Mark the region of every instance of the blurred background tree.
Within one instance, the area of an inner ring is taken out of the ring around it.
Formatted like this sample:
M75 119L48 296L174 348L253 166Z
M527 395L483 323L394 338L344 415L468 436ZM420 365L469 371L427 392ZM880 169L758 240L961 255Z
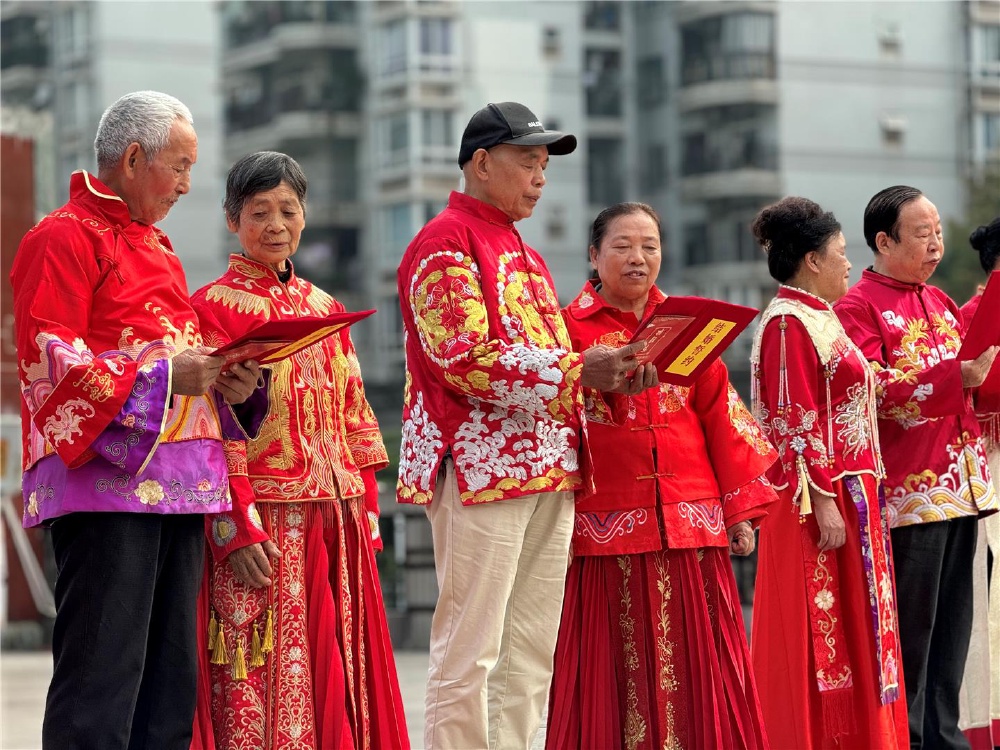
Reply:
M945 229L945 255L934 276L934 283L945 291L961 306L975 293L977 285L984 282L985 275L980 265L978 254L970 247L968 239L973 230L981 225L987 224L1000 213L1000 168L994 166L981 172L978 176L969 179L967 183L968 202L966 215L958 220L952 219L947 222Z

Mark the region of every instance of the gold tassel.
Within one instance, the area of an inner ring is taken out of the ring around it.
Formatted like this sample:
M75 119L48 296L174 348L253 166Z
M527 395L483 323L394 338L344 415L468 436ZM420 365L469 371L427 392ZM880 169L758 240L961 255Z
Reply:
M241 681L247 679L247 672L243 647L242 642L238 639L233 665L232 673L233 679Z
M269 607L268 611L262 647L262 654L270 653L274 647L273 626L272 615L272 611Z
M208 650L211 651L214 649L218 635L219 627L215 616L214 609L211 612L211 616L208 628Z
M807 470L804 457L800 455L797 460L797 464L799 476L799 481L801 493L800 498L800 516L804 516L812 513L811 500Z
M218 634L214 646L210 663L218 665L224 665L230 663L225 641L224 626L220 624L218 628Z
M254 623L253 633L251 647L250 669L261 667L265 662L261 644L261 640L257 623Z

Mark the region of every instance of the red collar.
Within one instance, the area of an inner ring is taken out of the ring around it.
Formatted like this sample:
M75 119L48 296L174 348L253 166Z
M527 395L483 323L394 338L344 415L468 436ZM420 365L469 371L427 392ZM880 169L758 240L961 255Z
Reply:
M912 283L897 280L874 271L871 266L863 271L862 275L862 279L867 281L877 283L892 288L905 291L911 291L922 292L927 285L926 283Z
M594 280L588 280L581 291L573 301L566 309L569 315L578 320L582 320L601 312L606 312L621 318L627 314L631 320L633 316L607 303L597 291ZM646 305L644 310L643 317L647 316L652 310L666 298L655 284L650 289Z
M500 209L468 195L453 190L449 197L448 207L467 213L493 224L498 224L509 228L513 228L513 220L504 212Z

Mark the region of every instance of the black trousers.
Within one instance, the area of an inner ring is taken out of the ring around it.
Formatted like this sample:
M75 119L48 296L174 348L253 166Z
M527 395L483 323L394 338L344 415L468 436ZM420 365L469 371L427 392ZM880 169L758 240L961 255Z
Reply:
M906 526L891 530L896 577L901 646L908 711L911 750L969 749L969 743L958 728L959 696L971 635L973 608L973 562L976 546L978 517L972 516L945 521Z
M197 671L196 600L205 561L203 515L161 515L122 513L77 513L56 520L51 528L57 571L55 594L57 612L53 635L54 674L48 691L43 728L43 747L47 750L137 750L145 748L187 750L191 740Z

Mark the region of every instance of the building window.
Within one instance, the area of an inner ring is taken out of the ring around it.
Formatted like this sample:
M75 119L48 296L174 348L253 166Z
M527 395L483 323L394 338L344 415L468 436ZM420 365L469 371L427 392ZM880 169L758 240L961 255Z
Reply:
M410 142L408 114L404 112L383 118L381 122L381 159L383 167L395 167L407 162Z
M609 116L616 117L621 115L621 94L622 90L620 70L620 55L618 51L590 49L586 51L584 65L584 81L586 92L586 111L589 116Z
M777 170L777 125L773 108L722 107L707 112L708 116L700 130L684 135L681 163L682 175L686 176L746 169Z
M687 266L703 265L711 262L711 258L708 245L708 232L707 225L702 222L685 224L683 231L683 248L685 261Z
M976 26L976 37L974 49L974 67L979 76L994 78L1000 74L1000 25L983 25Z
M591 138L588 142L588 199L591 204L605 206L624 200L624 185L621 140L609 138Z
M759 78L775 78L775 66L774 16L766 13L736 13L694 21L681 29L681 76L684 84L688 85L715 80Z
M405 21L400 20L388 23L383 27L381 32L380 71L382 75L393 75L405 71L407 66L407 27Z
M585 8L584 23L585 29L596 30L616 30L620 28L620 2L613 1L607 2L587 2Z
M400 203L388 206L383 211L383 218L382 225L384 234L379 255L381 268L396 268L414 234L411 219L411 208L409 203Z
M985 156L995 158L1000 157L1000 113L992 112L987 112L976 115L977 140L982 146L982 151Z
M637 65L638 101L645 106L652 106L663 102L666 97L666 83L664 73L662 56L657 55L640 58Z
M424 146L438 146L451 147L455 145L452 126L453 120L452 112L448 110L423 110L422 115L422 141Z
M419 66L422 71L449 72L455 67L455 53L453 41L453 20L445 18L426 18L419 21L419 47L420 59Z
M561 47L560 28L553 26L547 26L542 29L542 51L544 55L554 57L559 55L561 51Z
M653 192L665 188L667 171L666 158L666 147L662 144L651 144L646 148L645 155L641 169L642 184L643 190Z

